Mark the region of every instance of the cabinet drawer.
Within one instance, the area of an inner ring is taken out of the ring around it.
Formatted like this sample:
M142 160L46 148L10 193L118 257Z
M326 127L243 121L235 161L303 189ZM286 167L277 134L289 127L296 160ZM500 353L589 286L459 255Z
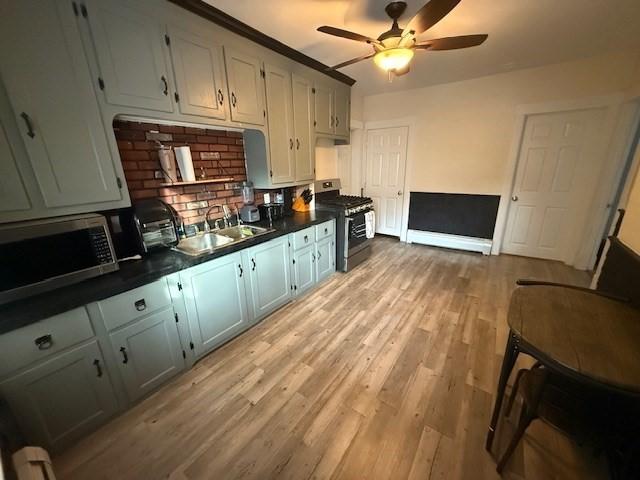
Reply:
M163 279L157 281L129 291L102 301L98 302L99 307L103 317L106 329L109 331L124 325L137 318L171 304L171 298L166 279Z
M297 232L293 233L293 247L295 251L306 246L313 244L315 241L315 231L313 226L304 229Z
M94 332L85 308L81 307L46 319L16 330L0 335L0 376L1 376L40 360L94 336Z
M319 241L325 238L328 238L334 235L334 220L331 221L325 222L319 225L316 225L315 228L316 241Z

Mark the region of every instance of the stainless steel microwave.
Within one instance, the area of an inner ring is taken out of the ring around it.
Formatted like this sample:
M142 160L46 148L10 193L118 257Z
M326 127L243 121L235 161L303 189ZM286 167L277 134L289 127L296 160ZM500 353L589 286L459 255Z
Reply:
M118 266L106 219L100 214L87 214L49 219L8 224L0 226L0 305L117 270Z

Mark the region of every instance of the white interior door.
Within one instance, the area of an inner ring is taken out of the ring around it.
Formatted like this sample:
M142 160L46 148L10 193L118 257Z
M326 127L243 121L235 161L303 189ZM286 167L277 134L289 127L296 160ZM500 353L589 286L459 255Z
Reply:
M373 198L376 214L376 232L389 235L400 236L404 190L404 184L407 150L408 127L388 128L367 130L366 167L365 188L366 196Z
M526 119L502 250L506 253L562 261L572 265L579 247L584 238L587 218L605 158L600 128L605 118L605 109L586 110L532 115Z

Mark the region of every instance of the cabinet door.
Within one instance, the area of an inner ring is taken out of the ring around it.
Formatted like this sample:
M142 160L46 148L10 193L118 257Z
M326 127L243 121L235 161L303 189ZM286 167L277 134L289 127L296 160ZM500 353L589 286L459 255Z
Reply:
M335 243L333 238L328 238L320 242L317 242L316 247L316 281L321 282L329 276L335 271Z
M254 319L259 319L267 315L289 301L291 296L290 266L288 237L284 236L246 250L246 265L249 270L250 292L249 297Z
M226 119L226 87L223 80L222 48L209 39L203 38L186 31L170 26L168 29L172 62L179 99L178 105L181 113L203 116L220 119Z
M295 177L293 114L291 76L289 72L272 66L266 65L265 69L266 99L268 118L269 146L270 160L270 176L273 184L293 182Z
M0 211L7 212L21 210L29 210L31 206L30 202L16 164L14 155L12 150L5 130L1 122L0 125L0 157L3 161L0 161Z
M107 420L117 409L117 401L96 340L59 355L0 384L0 388L29 441L55 451L86 434Z
M292 75L293 108L295 141L295 181L309 180L313 180L315 171L315 143L313 140L313 123L314 119L313 110L313 90L311 82L300 76Z
M333 89L320 85L316 84L314 97L315 99L314 105L315 111L315 129L316 133L329 134L333 134L335 130L334 125L334 93Z
M244 277L246 272L242 265L240 252L219 258L188 269L180 273L180 278L183 288L189 326L196 356L200 356L219 345L250 325L246 301Z
M111 344L119 364L120 371L129 399L133 401L143 396L159 386L184 368L184 359L182 355L174 313L172 307L151 315L139 320L110 334Z
M294 252L292 261L294 274L294 291L297 296L305 292L314 286L316 282L316 254L314 245L310 245L310 246Z
M94 0L89 5L88 17L101 75L103 80L106 100L110 104L142 108L169 112L173 111L164 48L165 39L161 26L151 16L130 7L128 2L117 0L104 1Z
M3 26L0 30L0 62L7 92L34 172L47 207L55 207L120 200L121 196L105 131L101 119L89 69L75 17L70 3L51 0L25 0L16 2L5 2L2 14Z
M348 91L339 89L335 91L335 108L334 112L335 124L335 134L342 136L349 136L350 132L350 96Z
M265 125L264 92L264 87L261 76L261 62L258 58L241 53L225 47L225 61L231 108L231 121L261 125Z

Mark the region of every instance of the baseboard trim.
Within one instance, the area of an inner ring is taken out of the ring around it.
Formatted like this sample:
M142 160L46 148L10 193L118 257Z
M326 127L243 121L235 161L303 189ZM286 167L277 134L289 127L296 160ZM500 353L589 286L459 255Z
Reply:
M409 229L407 233L407 243L416 243L426 245L463 250L470 251L479 252L486 256L491 254L492 240L488 239L447 234Z

